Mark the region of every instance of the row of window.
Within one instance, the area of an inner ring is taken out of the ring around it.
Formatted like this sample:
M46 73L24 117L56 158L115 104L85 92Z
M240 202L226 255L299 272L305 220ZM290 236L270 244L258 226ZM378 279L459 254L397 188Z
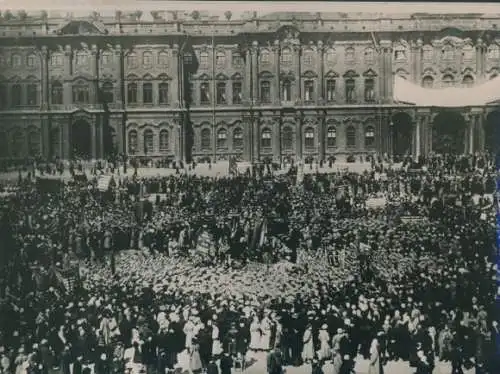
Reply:
M18 157L22 156L26 145L28 154L28 155L34 157L40 155L41 147L41 142L40 133L38 130L34 130L30 131L26 134L22 131L18 130L13 133L10 139L10 145L8 136L4 133L0 133L0 157L5 157L7 156Z
M155 153L155 134L152 130L148 129L143 132L143 153L148 154ZM282 132L282 141L281 145L283 150L292 150L294 142L294 131L289 127L285 127ZM137 130L130 130L128 133L128 148L129 154L137 154L139 151L138 134ZM212 149L212 143L211 130L206 128L201 130L200 137L200 149L205 151ZM216 145L217 149L227 149L229 145L228 142L228 130L221 128L216 132ZM356 128L353 126L348 126L345 133L346 139L346 147L353 148L357 146L357 141ZM235 150L243 150L243 131L240 127L233 130L232 147ZM306 128L304 134L304 144L305 148L314 148L316 145L316 136L313 128ZM159 134L159 149L160 153L167 153L169 150L169 134L167 130L161 130ZM272 148L272 131L269 129L264 129L261 133L260 146L263 148ZM372 126L368 126L365 131L364 142L365 147L371 147L375 146L375 130ZM327 147L337 147L337 129L332 126L327 128Z
M448 74L442 77L441 82L441 86L444 87L451 87L455 86L455 79L452 75ZM430 88L434 87L434 78L431 76L425 76L422 80L422 86L426 88ZM462 80L461 84L466 87L472 87L474 84L474 79L473 77L469 75L465 75L462 79Z

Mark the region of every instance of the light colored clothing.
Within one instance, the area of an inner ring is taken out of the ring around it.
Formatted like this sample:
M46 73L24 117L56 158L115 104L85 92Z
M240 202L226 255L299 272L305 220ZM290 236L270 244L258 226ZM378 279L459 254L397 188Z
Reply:
M379 345L377 340L373 340L371 345L370 352L370 360L368 374L382 374L381 371L381 366L379 350Z
M220 341L219 338L219 330L217 326L213 325L212 328L212 342L213 340L212 347L212 354L213 356L217 356L221 354L223 350L222 351L222 346Z
M262 349L261 348L261 344L260 342L261 338L260 325L258 321L254 321L250 326L250 340L249 349L254 350Z
M321 360L326 360L331 358L331 348L329 344L330 337L327 330L320 330L318 335L318 339L320 342L320 348L318 354L318 358Z
M314 351L313 338L312 331L309 327L305 332L303 336L303 341L304 345L303 346L302 357L304 361L312 360L314 357Z
M260 345L260 349L268 351L270 348L271 329L271 325L269 319L266 317L264 317L261 322L260 326L261 334Z

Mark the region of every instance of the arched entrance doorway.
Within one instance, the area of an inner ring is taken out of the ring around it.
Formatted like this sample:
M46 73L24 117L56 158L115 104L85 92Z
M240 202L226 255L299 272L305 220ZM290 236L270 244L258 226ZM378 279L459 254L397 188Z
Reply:
M486 121L484 125L484 137L485 141L484 146L486 151L496 154L500 149L500 110L496 110L488 114Z
M412 133L413 129L412 120L411 116L407 113L403 112L398 112L392 116L392 120L391 124L392 128L392 141L393 155L400 157L410 154L412 149Z
M439 154L460 154L464 153L465 143L465 119L460 113L453 111L442 111L434 119L433 123L432 140L432 151Z
M92 142L91 127L89 123L85 120L81 119L74 122L72 126L71 133L71 144L72 156L79 158L87 159L91 158L91 146Z

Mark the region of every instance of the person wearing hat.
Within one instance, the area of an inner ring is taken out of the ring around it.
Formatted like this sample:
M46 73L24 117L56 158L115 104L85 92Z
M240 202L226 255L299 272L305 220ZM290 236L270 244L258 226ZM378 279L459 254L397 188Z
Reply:
M220 370L221 374L231 374L231 371L234 365L234 362L232 357L228 351L225 351L220 360Z

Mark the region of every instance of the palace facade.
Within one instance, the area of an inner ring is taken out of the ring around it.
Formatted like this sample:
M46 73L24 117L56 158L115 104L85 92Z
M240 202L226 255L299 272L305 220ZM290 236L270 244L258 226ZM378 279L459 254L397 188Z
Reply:
M227 159L231 154L241 160L328 159L332 156L363 155L376 153L421 155L436 151L475 152L495 148L494 123L499 116L496 105L453 109L419 107L393 102L393 81L396 74L426 87L465 86L479 84L497 76L500 66L500 16L407 14L386 17L376 14L303 13L276 13L260 16L252 13L235 20L228 11L224 17L215 17L198 12L153 12L147 18L140 11L128 14L121 12L108 16L95 13L82 17L4 12L0 21L0 158L22 158L35 156L69 158L76 156L103 158L115 154L126 154L134 157L207 160Z

